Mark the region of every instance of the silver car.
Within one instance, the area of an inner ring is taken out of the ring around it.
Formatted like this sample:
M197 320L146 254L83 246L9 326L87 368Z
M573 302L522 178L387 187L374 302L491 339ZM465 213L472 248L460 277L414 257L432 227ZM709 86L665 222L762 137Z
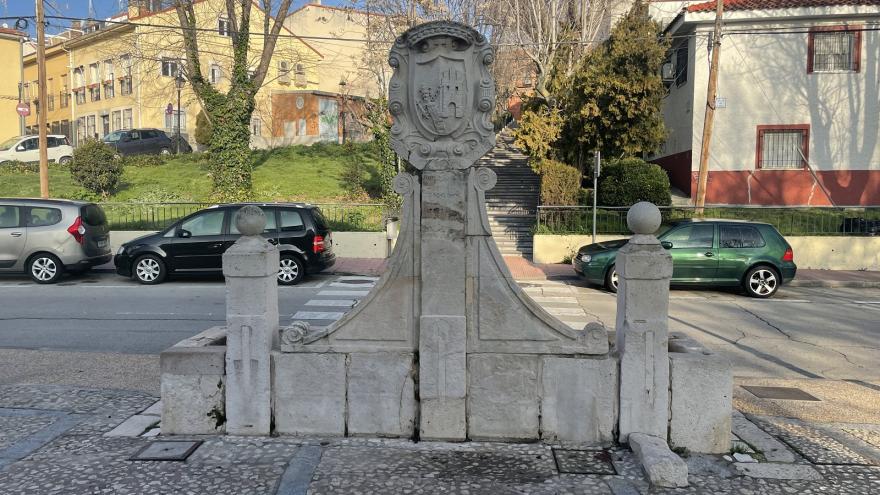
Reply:
M103 209L96 204L82 201L30 199L0 199L0 272L26 272L37 283L48 284L57 282L65 271L82 272L94 266L109 262L112 257L109 239L109 228Z

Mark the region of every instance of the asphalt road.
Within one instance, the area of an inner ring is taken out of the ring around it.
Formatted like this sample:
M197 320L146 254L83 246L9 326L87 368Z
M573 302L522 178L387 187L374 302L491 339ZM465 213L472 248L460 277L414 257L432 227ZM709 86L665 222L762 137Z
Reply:
M0 276L0 383L56 383L140 389L158 393L158 353L177 342L225 321L225 287L221 278L177 280L157 286L143 286L113 274L101 273L68 279L55 286L37 286L24 277ZM783 288L774 299L754 300L735 293L714 291L672 290L670 304L670 331L682 331L732 360L737 377L824 378L880 383L880 289L857 289ZM316 325L328 325L364 296L372 284L369 279L324 275L308 278L301 286L279 288L281 323L308 318ZM544 282L526 284L528 293L553 314L577 327L590 320L602 321L610 331L615 323L616 299L612 294L586 286ZM533 286L554 285L545 292Z

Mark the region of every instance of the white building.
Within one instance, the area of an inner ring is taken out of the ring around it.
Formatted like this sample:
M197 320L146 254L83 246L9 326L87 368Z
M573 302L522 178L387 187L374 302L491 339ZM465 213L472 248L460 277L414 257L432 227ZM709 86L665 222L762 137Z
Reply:
M721 46L716 110L712 137L706 203L711 204L794 205L880 205L880 0L725 0L724 5L724 33ZM668 170L672 184L695 198L706 99L712 30L715 18L715 1L687 4L668 24L666 31L673 39L672 60L675 72L663 110L669 135L661 153L651 160ZM663 2L659 7L669 7L673 2Z

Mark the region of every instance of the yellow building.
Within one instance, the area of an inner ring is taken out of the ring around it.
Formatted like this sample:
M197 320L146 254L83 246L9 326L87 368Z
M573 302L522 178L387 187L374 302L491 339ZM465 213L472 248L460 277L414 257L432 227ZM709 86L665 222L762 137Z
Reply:
M46 81L47 99L46 106L48 131L53 134L64 134L71 138L71 126L72 112L70 98L69 71L69 61L70 55L69 48L64 46L64 37L58 37L47 40L46 55ZM25 120L25 130L27 134L38 134L38 116L44 109L40 107L38 99L39 93L38 73L34 48L28 46L30 53L23 58L23 69L22 90L24 100L30 104L31 113Z
M49 123L60 125L66 119L71 123L68 135L76 144L88 137L101 137L117 130L131 128L155 128L164 130L171 138L177 131L178 116L182 135L194 146L195 119L201 110L201 103L188 83L184 83L178 106L177 73L185 74L185 53L176 11L172 8L155 11L149 9L153 2L131 0L128 11L106 20L73 27L70 32L77 34L47 49L47 84L50 96ZM316 66L322 55L288 30L282 29L264 82L256 96L256 108L251 125L253 147L273 146L272 129L274 125L271 93L290 88L317 89ZM225 0L194 1L202 75L221 91L227 91L233 60L230 25L225 15ZM251 15L251 42L249 60L255 69L262 53L264 12L254 5ZM35 55L25 56L25 81L35 89L36 74ZM68 106L61 107L61 91L69 92ZM28 126L35 126L36 114L28 119Z
M22 120L16 112L16 107L19 101L19 83L22 72L22 41L25 36L22 32L7 28L0 28L0 65L8 76L0 78L0 142L22 134L23 130Z

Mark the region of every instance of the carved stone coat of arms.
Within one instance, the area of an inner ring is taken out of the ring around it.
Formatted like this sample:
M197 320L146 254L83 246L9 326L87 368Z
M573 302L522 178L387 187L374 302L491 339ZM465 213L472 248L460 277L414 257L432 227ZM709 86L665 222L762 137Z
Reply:
M391 147L418 170L467 169L495 145L495 137L491 117L494 106L494 82L488 66L494 61L493 51L485 37L469 26L446 21L437 21L416 26L397 39L390 53L389 63L394 69L389 92L389 110L395 120L391 130Z

